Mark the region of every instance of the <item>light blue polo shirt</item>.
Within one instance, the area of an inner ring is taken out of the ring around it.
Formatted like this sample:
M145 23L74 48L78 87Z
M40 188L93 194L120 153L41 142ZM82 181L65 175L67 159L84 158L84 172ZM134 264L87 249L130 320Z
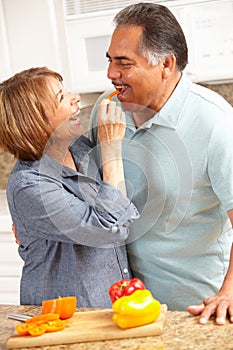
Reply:
M162 303L166 303L171 310L185 310L188 305L200 303L204 298L214 295L221 287L229 262L229 256L232 243L232 234L231 225L226 212L233 208L233 109L221 96L210 90L192 83L184 74L171 97L156 115L137 129L130 115L127 115L128 124L123 151L128 194L141 213L141 217L131 224L128 242L128 255L130 264L134 274L145 282L146 286ZM93 142L97 142L95 128L88 133ZM94 108L91 121L92 128L96 125L96 109Z

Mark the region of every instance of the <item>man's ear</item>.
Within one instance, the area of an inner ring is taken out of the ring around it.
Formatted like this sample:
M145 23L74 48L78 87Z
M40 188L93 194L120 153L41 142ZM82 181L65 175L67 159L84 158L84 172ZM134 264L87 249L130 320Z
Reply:
M162 65L162 69L163 78L166 79L172 74L173 74L176 69L177 69L176 64L176 56L175 58L174 54L170 54L172 55L166 57L163 62Z

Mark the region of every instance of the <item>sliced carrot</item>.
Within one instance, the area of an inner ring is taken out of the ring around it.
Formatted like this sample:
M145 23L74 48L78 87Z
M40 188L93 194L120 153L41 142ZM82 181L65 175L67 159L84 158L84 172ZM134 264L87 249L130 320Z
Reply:
M118 90L116 90L114 91L107 96L107 100L108 98L109 100L115 95L119 94L121 92Z

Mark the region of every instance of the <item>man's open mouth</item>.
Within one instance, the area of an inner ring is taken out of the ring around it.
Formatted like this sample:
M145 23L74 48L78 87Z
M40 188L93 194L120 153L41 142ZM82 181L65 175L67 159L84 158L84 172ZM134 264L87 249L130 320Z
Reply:
M122 93L129 87L126 85L114 85L115 89L121 93Z

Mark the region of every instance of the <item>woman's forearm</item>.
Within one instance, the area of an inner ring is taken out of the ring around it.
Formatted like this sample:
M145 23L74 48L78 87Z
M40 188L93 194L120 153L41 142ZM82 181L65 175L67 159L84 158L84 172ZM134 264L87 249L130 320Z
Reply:
M106 101L99 105L98 122L98 137L100 142L101 148L102 157L103 175L103 180L108 183L115 187L122 192L122 194L126 195L126 191L122 158L122 141L124 137L126 125L125 120L125 116L120 107L114 102Z
M106 143L101 145L102 157L103 163L103 180L108 183L120 190L123 195L126 195L126 191L124 173L122 158L122 150L121 141L111 141L110 143Z

